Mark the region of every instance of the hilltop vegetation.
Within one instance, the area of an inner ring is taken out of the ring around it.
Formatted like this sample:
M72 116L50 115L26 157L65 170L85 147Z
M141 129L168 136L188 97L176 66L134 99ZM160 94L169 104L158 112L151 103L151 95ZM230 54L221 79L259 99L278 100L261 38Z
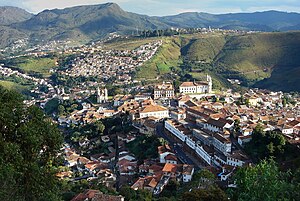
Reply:
M198 35L164 38L164 44L154 58L148 62L138 70L136 77L143 79L154 79L158 77L163 79L167 78L185 80L202 79L207 73L213 76L215 88L229 86L227 79L237 79L241 81L243 86L265 88L273 90L294 91L300 91L300 85L296 83L300 82L300 59L299 55L300 49L300 32L288 32L286 33L262 33L239 35L220 35L216 34L208 36Z
M35 44L43 41L60 40L70 40L84 43L102 38L111 33L139 35L139 31L150 30L167 29L172 27L181 28L190 28L209 27L225 29L240 30L275 31L299 30L300 14L272 11L249 13L242 13L217 15L206 13L198 13L194 12L184 13L172 16L158 17L152 17L133 13L125 11L118 5L114 3L105 3L107 4L79 6L62 9L45 10L35 15L29 13L21 9L12 7L0 7L0 32L6 35L10 32L10 37L0 37L0 47L4 47L8 46L19 39L29 38L31 43Z

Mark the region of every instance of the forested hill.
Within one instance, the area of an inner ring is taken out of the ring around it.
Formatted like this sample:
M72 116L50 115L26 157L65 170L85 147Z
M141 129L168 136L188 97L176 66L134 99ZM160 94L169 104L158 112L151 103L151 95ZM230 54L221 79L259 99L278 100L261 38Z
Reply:
M2 47L11 44L13 41L27 37L32 41L51 40L75 40L88 41L106 36L110 33L115 32L122 34L130 34L133 32L145 30L164 29L173 27L180 28L187 28L210 27L228 29L253 30L266 31L276 31L299 30L300 26L300 14L274 11L215 15L206 13L183 13L175 16L157 17L152 17L133 13L125 11L118 5L114 3L106 3L106 4L79 6L63 9L46 10L34 15L20 9L12 7L0 7L0 32L5 34L10 33L10 37L0 37L0 44Z

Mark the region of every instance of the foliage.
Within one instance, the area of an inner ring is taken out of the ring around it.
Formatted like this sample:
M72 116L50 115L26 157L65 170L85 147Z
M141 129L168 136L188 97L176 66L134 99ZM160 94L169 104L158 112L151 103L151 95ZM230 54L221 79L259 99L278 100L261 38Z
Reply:
M57 112L59 104L59 100L56 98L54 98L50 100L45 104L44 110L46 114L50 115L54 113L55 112Z
M177 194L177 192L179 189L180 183L176 182L178 181L170 180L168 184L165 187L163 191L160 196L167 197L171 197Z
M201 201L223 201L228 200L227 196L224 191L222 191L219 187L213 186L212 186L207 189L195 189L190 192L184 192L181 198L182 201L196 201L194 200Z
M127 144L128 149L136 156L139 161L143 161L145 159L153 158L157 158L158 156L158 152L157 148L161 145L159 139L155 136L150 136L143 135L139 136L133 141Z
M57 181L54 175L55 171L56 157L60 149L62 142L62 137L56 126L47 119L41 110L34 106L27 107L23 104L21 96L15 92L6 90L0 87L0 175L0 196L2 200L28 200L32 201L37 200L59 200L59 192L57 188Z
M130 188L130 186L123 186L120 190L120 194L124 196L126 201L151 201L152 199L152 195L150 191L144 190L138 190L136 191Z
M295 174L294 178L293 176L289 173L282 173L276 165L274 160L267 161L265 160L253 167L247 167L239 169L235 176L237 188L230 191L231 196L233 200L237 200L241 201L246 200L264 200L268 201L277 200L299 200L299 181ZM293 178L294 182L290 182L290 178Z
M246 143L245 149L248 153L250 155L255 159L263 159L273 157L277 157L284 154L285 152L286 145L286 141L284 137L280 132L274 131L270 131L264 132L261 126L257 126L254 130L252 135L252 139L247 145Z
M5 64L12 67L16 68L24 72L33 74L34 75L39 75L41 74L45 76L50 76L49 71L51 69L57 66L56 65L55 61L57 60L53 58L45 58L25 57L19 57L17 58L16 58L5 61Z

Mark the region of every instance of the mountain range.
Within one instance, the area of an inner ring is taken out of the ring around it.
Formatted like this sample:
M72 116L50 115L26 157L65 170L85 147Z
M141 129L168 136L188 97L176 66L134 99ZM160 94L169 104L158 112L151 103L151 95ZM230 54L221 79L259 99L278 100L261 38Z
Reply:
M172 16L160 17L153 17L133 13L122 10L116 3L107 3L97 5L79 6L62 9L45 10L35 15L32 14L22 9L13 7L0 7L0 33L2 36L0 39L0 47L4 47L9 45L15 40L26 37L30 38L31 41L52 40L67 40L65 39L88 41L98 39L112 32L127 34L137 30L160 29L164 29L172 27L181 28L191 28L206 27L210 26L215 28L266 31L279 31L300 30L300 14L275 11L248 13L224 14L216 15L205 13L198 13L194 12L188 13L184 13Z

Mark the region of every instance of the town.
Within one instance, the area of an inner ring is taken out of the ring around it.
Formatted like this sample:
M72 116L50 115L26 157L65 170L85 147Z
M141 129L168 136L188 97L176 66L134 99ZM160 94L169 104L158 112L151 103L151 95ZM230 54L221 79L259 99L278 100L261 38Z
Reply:
M172 180L183 185L190 182L196 172L206 169L215 175L222 186L235 188L234 175L238 167L248 166L255 163L244 147L252 140L252 135L258 128L265 132L279 132L287 142L299 148L300 137L300 99L297 95L287 94L259 89L249 89L242 93L230 89L223 91L213 91L213 78L209 75L203 76L202 80L183 82L176 89L172 80L161 81L144 85L137 81L133 80L132 75L138 67L154 57L163 42L159 40L139 47L134 50L104 50L100 48L83 47L79 50L80 54L60 69L50 69L65 81L74 80L70 85L57 84L48 78L37 78L2 65L0 69L1 76L5 78L16 77L32 84L31 93L35 95L24 102L28 105L37 105L46 111L59 126L65 136L65 143L61 150L61 156L64 162L56 176L62 180L74 183L85 181L90 182L94 181L108 188L118 190L126 185L134 190L145 189L158 197ZM94 196L109 196L105 199L125 200L122 196L105 195L97 191L90 190L75 196L72 200L82 200L89 197L91 192ZM131 85L129 89L121 89L113 92L106 87L113 80L113 87ZM86 82L81 82L78 78L85 78Z

